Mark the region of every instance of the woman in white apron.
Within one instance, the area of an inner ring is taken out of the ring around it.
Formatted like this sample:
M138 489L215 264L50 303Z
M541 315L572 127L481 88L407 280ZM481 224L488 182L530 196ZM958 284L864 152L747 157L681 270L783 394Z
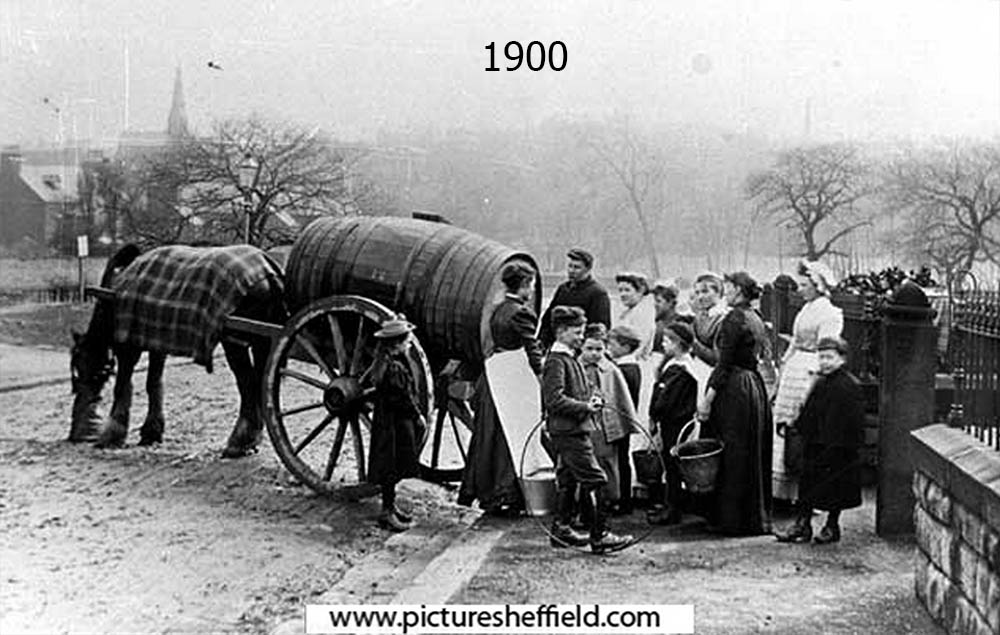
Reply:
M799 291L806 303L795 318L793 326L793 339L781 362L779 384L773 410L775 426L775 436L773 446L773 498L793 501L797 499L798 475L790 472L785 462L785 439L788 427L793 426L806 399L817 377L818 369L817 347L819 340L825 337L840 337L843 329L843 315L841 310L833 305L829 296L836 279L830 269L820 262L802 261L799 267Z

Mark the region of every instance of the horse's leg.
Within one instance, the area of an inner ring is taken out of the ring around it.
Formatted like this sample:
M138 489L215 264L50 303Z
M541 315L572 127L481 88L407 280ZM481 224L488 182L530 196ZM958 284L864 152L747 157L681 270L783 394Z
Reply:
M223 458L239 458L255 452L261 436L261 424L258 412L259 408L257 401L259 380L250 356L249 347L229 342L222 342L229 366L235 377L240 397L240 406L238 418L222 454Z
M118 367L113 394L114 401L108 422L100 434L96 443L97 447L105 448L122 446L127 436L132 395L132 375L136 364L141 354L140 350L132 346L121 345L114 348Z
M163 411L163 375L166 353L149 351L147 355L149 364L147 372L146 387L148 398L148 411L143 425L140 431L140 438L139 445L144 446L156 444L162 442L165 423Z

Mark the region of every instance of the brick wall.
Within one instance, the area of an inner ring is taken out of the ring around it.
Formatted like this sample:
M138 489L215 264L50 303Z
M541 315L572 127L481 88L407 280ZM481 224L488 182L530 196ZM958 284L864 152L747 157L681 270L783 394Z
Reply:
M993 635L1000 632L1000 454L962 431L941 425L933 425L912 432L914 471L913 487L916 500L914 518L918 550L916 556L916 595L934 619L951 633Z

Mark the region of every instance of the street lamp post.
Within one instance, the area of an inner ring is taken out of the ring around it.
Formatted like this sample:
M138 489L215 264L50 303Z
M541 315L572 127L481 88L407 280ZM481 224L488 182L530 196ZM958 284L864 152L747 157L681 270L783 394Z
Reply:
M251 154L246 153L242 161L238 167L239 186L243 197L244 219L244 242L250 245L250 228L252 209L252 187L256 178L257 172L259 165Z

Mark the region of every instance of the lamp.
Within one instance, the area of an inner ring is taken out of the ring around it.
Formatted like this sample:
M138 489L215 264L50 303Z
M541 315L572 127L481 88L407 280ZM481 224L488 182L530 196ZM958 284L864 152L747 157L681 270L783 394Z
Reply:
M238 175L239 187L243 196L243 201L245 221L244 232L244 242L250 244L250 223L252 208L252 187L256 178L259 165L255 158L249 153L245 153L242 161L238 167Z

